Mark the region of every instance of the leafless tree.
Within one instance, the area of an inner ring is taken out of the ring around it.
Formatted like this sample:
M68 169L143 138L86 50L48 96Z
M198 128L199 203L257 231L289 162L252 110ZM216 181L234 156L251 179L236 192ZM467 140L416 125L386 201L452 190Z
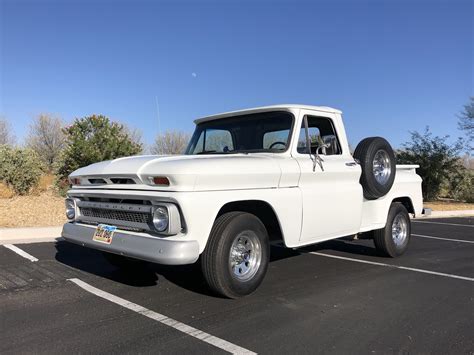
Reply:
M127 124L123 124L124 128L126 132L130 138L134 143L142 144L143 146L142 139L142 133L140 129L136 128L131 128L126 125Z
M65 145L65 138L62 130L63 126L63 123L61 119L48 114L39 114L30 126L29 134L26 141L27 146L37 152L39 156L50 170L51 170L54 163Z
M474 146L472 145L474 142L474 97L471 97L468 104L464 105L464 109L461 113L459 117L458 125L459 129L465 133L467 140L468 148L468 152L472 153L474 150Z
M188 133L180 131L167 131L157 136L154 143L151 147L150 150L152 154L165 155L170 155L183 154L190 138L190 136Z
M4 118L0 116L0 145L13 145L15 142L15 138L11 131L11 126L9 122Z
M469 103L465 105L464 104L464 109L459 117L459 121L458 124L460 129L464 131L470 140L474 140L474 97L471 97Z

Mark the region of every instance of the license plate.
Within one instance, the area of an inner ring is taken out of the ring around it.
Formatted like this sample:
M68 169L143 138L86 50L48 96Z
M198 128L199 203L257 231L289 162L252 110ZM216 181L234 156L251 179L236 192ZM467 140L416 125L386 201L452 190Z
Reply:
M97 242L108 244L111 244L114 233L117 227L103 224L99 224L96 229L92 239Z

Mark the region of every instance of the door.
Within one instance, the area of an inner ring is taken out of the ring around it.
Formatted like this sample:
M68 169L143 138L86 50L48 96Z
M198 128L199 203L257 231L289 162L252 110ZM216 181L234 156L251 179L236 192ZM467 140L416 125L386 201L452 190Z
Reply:
M355 163L348 149L346 141L341 142L338 137L335 123L341 126L341 135L345 135L341 122L335 122L335 118L332 114L316 115L312 111L306 112L302 111L303 118L297 145L292 154L300 166L301 172L299 183L303 198L303 210L302 227L300 239L301 242L321 241L341 236L353 234L359 231L363 198L362 188L359 182L361 167ZM319 150L321 159L320 163L314 163L314 155L312 160L308 152L304 118L307 117L309 138L311 142L311 150L314 154L318 145L323 141L330 144L328 148Z

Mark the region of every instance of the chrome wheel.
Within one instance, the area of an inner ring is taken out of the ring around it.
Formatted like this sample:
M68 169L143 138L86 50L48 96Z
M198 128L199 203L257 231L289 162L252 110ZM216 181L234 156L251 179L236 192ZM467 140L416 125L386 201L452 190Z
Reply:
M259 239L253 231L248 230L240 233L234 240L231 247L229 257L229 268L230 266L232 276L241 281L247 281L254 277L258 270L259 270L262 258L262 252Z
M390 158L388 154L385 150L378 150L374 156L373 165L373 173L376 180L380 185L385 185L389 179L391 174L391 169Z
M392 225L392 238L394 242L397 247L402 246L405 242L408 236L408 222L404 216L400 214L397 214L394 219Z

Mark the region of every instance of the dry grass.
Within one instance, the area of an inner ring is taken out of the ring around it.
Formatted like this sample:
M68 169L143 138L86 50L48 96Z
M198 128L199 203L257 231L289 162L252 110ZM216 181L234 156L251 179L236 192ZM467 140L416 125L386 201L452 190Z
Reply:
M0 199L0 227L19 227L42 226L58 226L66 222L64 203L64 198L59 196L50 189L37 195L23 196L17 196L7 199Z
M12 197L15 195L14 191L7 186L7 185L2 182L0 182L0 199L7 199Z
M37 195L52 189L54 183L55 177L54 175L48 174L49 175L44 175L39 178L38 184L34 189L32 192L33 195Z
M54 175L46 175L41 177L37 187L33 190L31 194L26 196L18 196L4 184L0 183L0 227L58 226L66 222L64 203L64 198L59 196L53 188Z
M474 203L466 203L450 201L436 201L432 202L425 202L424 205L425 208L430 208L434 211L445 211L466 210L474 210Z

